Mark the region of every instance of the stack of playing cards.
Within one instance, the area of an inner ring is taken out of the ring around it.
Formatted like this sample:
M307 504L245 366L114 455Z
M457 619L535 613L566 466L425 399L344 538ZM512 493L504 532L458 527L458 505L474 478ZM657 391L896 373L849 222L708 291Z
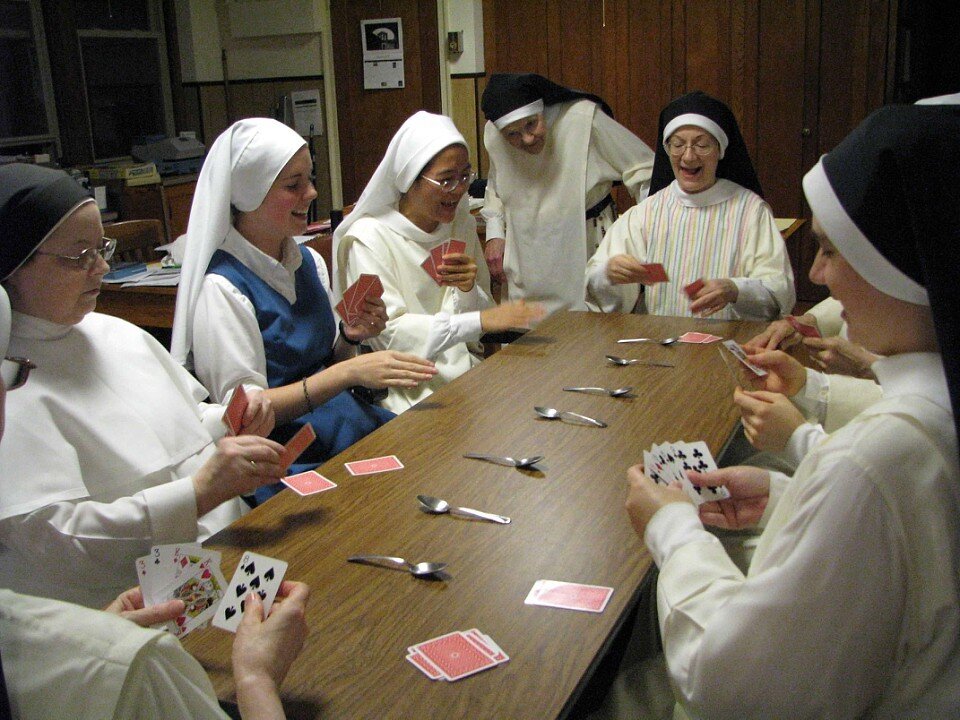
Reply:
M432 680L441 679L454 681L506 662L510 659L497 644L487 635L474 628L469 630L452 632L409 647L406 659L413 664Z
M680 441L653 445L650 450L643 453L645 473L659 484L668 485L675 481L679 481L686 495L698 506L705 502L721 500L731 497L729 491L723 485L712 488L694 486L686 476L686 472L704 472L716 470L717 466L709 449L703 441L689 443Z
M353 325L357 320L367 298L378 299L384 294L384 288L378 276L364 273L359 276L358 280L349 287L344 293L341 302L337 304L336 309L338 313L347 325Z
M198 544L155 545L148 555L136 560L136 567L145 606L150 606L174 599L182 600L185 605L184 613L166 624L168 629L177 637L181 637L198 628L205 626L214 616L217 607L226 590L227 586L220 569L220 553L204 549Z
M447 254L456 254L463 253L466 248L466 242L451 239L432 248L428 256L421 264L423 268L439 286L443 279L439 272L439 268L443 263L443 256Z
M614 589L610 587L543 579L536 581L525 600L526 604L599 613L604 610Z
M704 333L691 331L683 334L678 339L679 342L693 344L708 344L723 339L719 336L713 335L708 333Z

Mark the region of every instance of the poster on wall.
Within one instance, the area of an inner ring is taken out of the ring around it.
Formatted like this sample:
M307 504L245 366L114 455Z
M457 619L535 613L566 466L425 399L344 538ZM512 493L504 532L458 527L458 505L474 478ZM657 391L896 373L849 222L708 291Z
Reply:
M401 17L361 20L364 76L364 88L369 90L399 88L404 87L404 70L402 24Z

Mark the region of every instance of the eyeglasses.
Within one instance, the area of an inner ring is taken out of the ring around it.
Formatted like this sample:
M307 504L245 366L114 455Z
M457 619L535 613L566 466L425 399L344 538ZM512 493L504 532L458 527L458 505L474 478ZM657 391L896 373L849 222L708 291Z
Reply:
M31 370L37 367L30 359L19 357L5 357L2 362L0 373L2 373L2 380L7 391L12 391L24 385L27 381Z
M111 238L103 237L101 246L97 248L88 248L84 250L77 256L73 256L41 251L37 249L36 254L51 256L74 262L84 271L88 271L93 268L98 257L106 261L111 259L116 249L117 241Z
M675 158L682 157L688 148L691 148L696 156L701 157L708 156L715 152L719 149L718 145L711 143L704 143L686 144L678 140L668 142L666 148L670 156Z
M453 193L462 185L469 185L476 177L476 172L469 172L457 177L452 177L441 181L422 175L420 177L441 189L445 193Z

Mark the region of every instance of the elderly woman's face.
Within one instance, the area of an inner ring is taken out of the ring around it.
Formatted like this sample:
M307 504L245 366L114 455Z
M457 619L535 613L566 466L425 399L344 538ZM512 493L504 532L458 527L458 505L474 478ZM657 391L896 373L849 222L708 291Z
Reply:
M468 182L459 182L452 192L446 192L436 184L455 179L459 180L469 176L471 167L467 150L463 145L456 144L449 146L440 152L431 160L401 199L400 212L418 227L426 232L433 232L439 224L453 222L459 202L468 189Z
M78 257L85 249L102 247L103 229L97 204L90 202L76 208L41 245L36 253L5 281L13 310L64 325L72 325L80 322L86 314L95 309L103 276L109 269L109 264L98 255L90 268L84 268L76 261L61 256Z
M543 150L547 134L547 128L543 113L539 113L533 116L522 118L507 125L500 131L509 144L518 149L533 155L539 154Z
M719 160L719 143L709 132L694 126L683 126L672 134L666 144L667 150L675 177L681 189L688 194L700 193L716 184L716 173Z

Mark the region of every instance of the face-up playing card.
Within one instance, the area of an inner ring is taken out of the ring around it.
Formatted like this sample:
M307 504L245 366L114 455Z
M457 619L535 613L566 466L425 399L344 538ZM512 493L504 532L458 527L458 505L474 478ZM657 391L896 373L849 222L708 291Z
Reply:
M248 405L248 398L242 384L239 384L234 391L222 419L227 426L231 435L238 435L243 428L242 421L243 417Z
M283 478L282 482L296 492L302 496L310 495L332 489L337 487L337 485L315 471L308 471Z
M250 592L256 592L262 599L265 617L269 612L288 566L286 562L247 551L243 555L228 586L222 601L217 609L212 622L214 626L235 633L243 614L246 598Z
M707 333L704 333L691 331L685 333L678 338L678 341L683 343L698 344L707 344L722 339L721 337Z
M281 455L280 460L281 466L285 469L289 467L316 438L316 434L311 424L307 423L285 444L283 453Z
M609 587L559 581L545 580L537 580L524 601L527 604L599 613L603 611L613 592L613 588Z
M345 466L350 474L356 476L402 469L404 466L395 455L391 455L351 462L346 463Z
M697 293L705 286L703 279L698 279L683 287L684 293L692 300L696 297Z
M817 328L812 325L802 323L794 316L790 315L785 318L795 330L805 337L821 338L821 334Z
M167 624L169 631L179 638L204 625L212 618L226 590L226 583L218 567L207 567L191 566L192 570L181 575L167 591L162 591L163 600L178 599L183 601L185 608L183 613Z
M499 663L482 650L462 632L452 632L408 648L409 654L417 654L423 656L438 669L447 680L457 680L497 665Z
M679 482L686 495L698 506L705 502L721 500L731 497L729 491L723 485L712 488L695 486L686 474L712 471L717 469L716 463L707 445L704 441L686 442L679 441L653 445L650 451L644 451L644 468L646 475L659 484L668 485L674 482Z
M726 352L723 348L727 346L724 342L724 347L718 347L722 360L734 382L734 386L749 390L764 389L765 383L762 376L758 376L741 361L736 356L734 352Z
M748 361L746 353L740 345L735 340L725 340L722 345L741 363L757 376L762 377L767 376L767 371Z
M659 263L648 263L642 264L642 268L647 272L647 279L644 284L649 285L668 281L668 277L663 265Z

